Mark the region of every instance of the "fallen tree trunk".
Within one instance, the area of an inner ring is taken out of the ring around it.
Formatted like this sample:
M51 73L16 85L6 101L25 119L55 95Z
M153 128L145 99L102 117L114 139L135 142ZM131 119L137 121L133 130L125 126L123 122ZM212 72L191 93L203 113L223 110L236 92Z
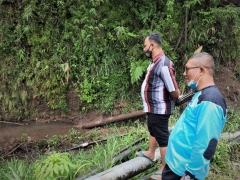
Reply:
M143 172L151 167L152 167L153 163L152 161L146 158L141 157L137 157L128 161L102 172L86 179L87 180L113 180L117 179L119 180L123 180L131 178L140 173ZM156 161L160 159L160 152L158 147L155 152ZM80 179L75 179L78 180Z
M141 110L137 111L131 113L118 115L119 116L110 117L106 119L101 120L88 123L83 125L82 128L91 128L103 125L105 124L119 121L133 118L145 115L147 114Z

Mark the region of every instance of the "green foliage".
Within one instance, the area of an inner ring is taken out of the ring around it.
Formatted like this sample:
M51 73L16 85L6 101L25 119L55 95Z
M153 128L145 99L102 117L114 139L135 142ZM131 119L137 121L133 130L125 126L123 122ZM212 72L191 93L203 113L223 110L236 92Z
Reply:
M80 141L83 137L83 136L82 132L76 130L72 128L73 129L70 129L66 138L67 138L71 141L70 142L76 143Z
M132 61L131 63L131 67L130 71L131 75L131 82L133 83L138 82L143 75L146 71L147 67L148 64L149 66L149 61Z
M94 129L93 130L86 133L86 137L87 137L93 140L99 140L100 136L99 138L100 134L99 129L96 128Z
M229 110L228 108L227 119L227 120L223 130L224 132L228 132L235 133L239 128L240 130L240 110L235 109L231 108Z
M211 164L214 168L217 171L222 170L220 171L225 171L226 173L228 164L227 162L228 162L230 158L229 151L229 146L227 142L225 141L227 140L220 140L217 145L216 151L213 157L213 162Z
M22 141L27 141L28 135L26 133L22 133L22 135L18 138Z
M76 165L71 162L68 156L69 156L69 153L65 152L66 153L59 153L53 152L52 154L45 159L42 160L35 163L34 167L35 171L34 170L34 175L38 180L42 180L63 179L73 179L72 177L72 173L75 168L76 170Z
M170 116L169 121L169 127L170 127L174 126L177 121L180 117L182 112L182 108L184 107L178 106L180 107L175 106L174 109L173 114Z
M1 161L1 166L0 164L1 169L0 171L1 179L6 180L31 180L32 174L33 173L31 173L33 169L28 163L23 161L16 158L12 158L11 160L5 161Z
M56 147L59 142L59 137L57 135L53 135L51 138L46 140L46 144L47 143L49 147Z
M183 71L183 65L191 54L202 44L204 51L210 52L216 58L217 62L226 64L233 61L239 61L239 44L240 40L239 31L239 8L232 5L222 8L218 6L219 0L209 1L200 0L186 1L166 0L153 2L141 1L102 1L94 0L83 2L79 0L61 1L46 1L30 0L18 1L2 0L0 4L0 57L1 61L0 72L1 83L0 92L1 119L16 119L21 120L35 112L39 103L45 103L52 109L60 109L64 115L71 110L68 106L67 95L69 89L73 89L78 94L81 110L86 111L90 108L100 108L108 112L112 112L114 103L122 99L132 97L132 89L138 88L149 62L143 54L143 39L151 32L157 32L161 34L163 41L163 48L165 53L174 63L179 77L180 87L185 89L184 84L180 77Z

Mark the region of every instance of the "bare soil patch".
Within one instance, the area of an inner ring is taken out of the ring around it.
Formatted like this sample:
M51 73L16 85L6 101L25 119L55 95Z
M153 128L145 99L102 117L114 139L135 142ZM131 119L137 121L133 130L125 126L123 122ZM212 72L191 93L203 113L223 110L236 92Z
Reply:
M233 72L230 68L226 67L222 67L217 71L216 71L214 79L215 81L215 83L218 87L220 91L225 98L228 108L235 108L240 109L240 84L236 79L235 81L235 76Z

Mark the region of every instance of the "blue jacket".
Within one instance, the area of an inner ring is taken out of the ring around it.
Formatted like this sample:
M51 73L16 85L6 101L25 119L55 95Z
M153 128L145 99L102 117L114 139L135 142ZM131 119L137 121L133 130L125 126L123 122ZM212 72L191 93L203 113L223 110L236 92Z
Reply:
M180 176L187 174L194 178L201 180L205 178L208 174L209 170L210 161L213 156L215 152L218 140L219 139L226 120L227 106L223 97L215 85L204 88L200 91L196 92L192 99L187 106L177 122L169 138L169 142L168 147L165 158L166 162L172 171L176 174Z

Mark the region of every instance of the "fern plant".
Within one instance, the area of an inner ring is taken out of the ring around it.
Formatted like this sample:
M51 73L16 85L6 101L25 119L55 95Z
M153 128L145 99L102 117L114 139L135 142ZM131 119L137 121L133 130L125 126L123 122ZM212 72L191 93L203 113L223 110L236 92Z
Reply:
M131 82L132 84L138 82L146 71L147 67L149 63L149 61L132 61L131 64L130 72L131 76Z

